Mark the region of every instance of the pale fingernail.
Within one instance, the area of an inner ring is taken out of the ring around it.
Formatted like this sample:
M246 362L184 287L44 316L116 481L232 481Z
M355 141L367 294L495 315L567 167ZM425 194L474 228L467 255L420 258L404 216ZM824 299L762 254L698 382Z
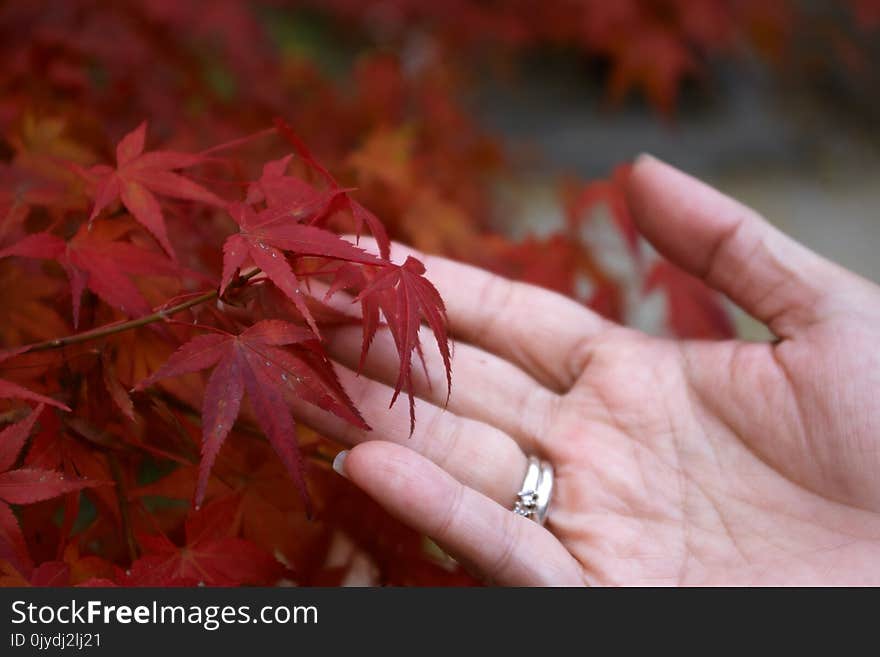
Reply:
M341 450L335 457L333 461L332 466L333 470L342 476L347 478L344 468L344 463L346 458L348 454L348 450Z

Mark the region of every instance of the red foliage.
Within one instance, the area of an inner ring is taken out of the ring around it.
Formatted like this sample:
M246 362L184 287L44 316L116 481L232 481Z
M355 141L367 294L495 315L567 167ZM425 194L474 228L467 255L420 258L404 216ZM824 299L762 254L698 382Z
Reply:
M143 535L138 538L145 555L134 563L131 569L119 578L122 584L151 586L236 585L242 584L267 585L276 582L283 576L285 569L269 552L250 541L234 536L238 501L234 496L220 499L190 515L185 522L185 543L180 548L163 535Z
M492 50L513 53L544 47L562 48L605 63L607 70L607 93L612 104L619 104L632 92L640 92L660 114L670 115L683 83L703 78L708 61L720 55L741 56L748 47L777 60L785 53L796 30L819 28L831 49L840 47L821 6L810 8L792 0L620 0L508 0L490 3L479 0L445 0L441 3L418 0L385 0L370 12L370 3L362 0L301 0L288 4L311 6L344 18L361 27L379 43L412 41L412 33L429 32L446 59ZM838 3L845 8L858 31L873 30L880 26L880 3L876 0L829 0L830 14L839 19ZM847 64L845 53L836 53L840 64Z
M390 237L558 290L626 322L627 298L644 294L646 264L619 189L627 169L570 196L569 223L556 235L513 242L493 232L491 186L504 167L500 150L459 106L453 93L461 73L440 56L407 69L393 54L364 53L335 81L300 50L272 47L259 13L236 1L5 2L0 12L0 260L0 423L0 583L24 585L162 585L380 582L390 584L460 584L472 581L425 539L399 524L328 468L338 447L294 419L291 410L304 401L365 428L324 351L322 329L344 323L362 324L364 353L378 330L389 330L397 347L400 369L392 403L402 391L412 399L411 361L422 354L418 328L423 321L432 332L452 385L444 303L416 258L397 265L389 260ZM693 54L668 40L669 17L653 42L635 40L652 55L652 68L644 71L630 53L590 40L623 29L634 18L611 3L543 3L536 18L523 21L525 2L514 12L478 8L482 3L459 2L457 21L512 41L582 39L586 47L613 58L612 93L643 85L657 104L667 105ZM668 293L671 330L701 336L729 334L713 294L657 265L648 282ZM607 207L622 236L635 274L629 281L607 271L583 234L598 207ZM714 30L714 13L700 18L682 10L672 22L696 43ZM342 313L311 292L314 280L332 295L345 289L360 305L360 315ZM376 240L378 256L341 235L366 231ZM569 8L590 13L586 22L563 21ZM432 3L397 3L403 17ZM292 126L316 149L314 156Z
M327 193L283 172L290 157L266 165L245 201L227 201L170 169L204 164L206 158L172 151L144 151L145 121L117 144L117 170L98 165L79 173L92 184L92 211L69 242L49 231L25 234L23 224L12 229L24 235L0 251L0 258L19 257L55 260L68 274L73 305L73 326L79 325L81 297L87 288L109 306L140 321L126 323L112 322L70 337L70 341L99 340L120 331L165 320L195 304L166 302L156 314L130 276L177 278L178 285L186 280L187 270L153 250L137 247L133 242L135 227L121 215L94 220L118 198L167 252L173 255L159 200L152 193L194 201L227 213L241 229L226 239L218 292L195 293L196 300L207 301L219 295L232 304L259 270L287 296L308 327L273 319L257 321L233 334L217 326L194 323L174 335L166 327L164 338L177 341L195 329L214 332L190 338L156 371L132 389L139 392L162 379L214 368L205 385L202 406L202 456L194 496L196 512L185 521L185 547L179 550L165 535L137 537L143 555L121 581L132 584L221 584L272 583L280 576L279 564L266 550L234 536L220 536L206 529L228 520L218 502L211 503L211 521L199 506L207 493L212 467L239 414L246 389L258 425L301 492L307 511L311 505L289 403L292 398L309 402L364 429L369 429L341 386L321 342L319 329L293 268L304 258L314 262L313 276L346 267L346 287L353 288L364 309L364 351L368 348L380 322L380 311L399 345L402 372L392 403L405 385L412 404L411 359L419 347L418 327L423 316L434 330L451 386L451 367L442 299L423 275L426 269L411 257L402 267L368 253L319 225L331 214L347 208L360 229L367 212L349 198L307 152L287 124L280 124L285 137L294 139L310 165L321 170L334 185ZM66 479L62 471L25 467L0 473L0 510L3 558L25 573L31 569L28 549L8 504L29 504L93 486L99 482ZM2 382L5 395L42 402L27 418L4 429L0 437L0 471L12 467L45 403L69 410L59 402L9 382ZM102 358L100 365L105 389L129 421L138 422L131 400L113 376L113 364ZM6 358L57 347L68 339L15 348ZM243 315L214 317L215 324L239 325ZM243 277L235 274L247 262L257 267ZM381 231L382 251L388 253L388 237ZM210 280L205 274L194 273L193 278Z
M22 505L50 499L88 487L101 485L105 482L74 478L65 478L65 473L52 469L45 469L28 465L12 469L37 419L44 409L44 404L39 404L26 418L5 428L0 434L0 559L6 560L21 571L28 571L32 566L24 538L10 508L10 504Z
M146 120L122 139L116 147L117 169L100 164L94 167L87 173L95 180L94 205L88 221L93 221L103 210L119 198L132 216L154 236L165 251L173 257L174 252L169 240L160 204L154 194L200 202L222 207L225 202L211 192L172 170L192 167L203 162L204 158L198 155L166 151L144 152L147 124Z
M248 392L258 423L307 501L308 494L303 476L303 463L294 441L294 425L284 397L290 395L314 404L362 428L369 429L337 380L331 364L324 354L320 342L310 330L277 320L264 320L254 324L239 334L210 334L194 338L179 348L159 370L134 389L142 389L163 378L195 372L210 367L215 367L207 382L202 409L202 459L195 497L197 507L204 498L211 468L238 415L244 392ZM297 345L287 350L278 348L286 345Z

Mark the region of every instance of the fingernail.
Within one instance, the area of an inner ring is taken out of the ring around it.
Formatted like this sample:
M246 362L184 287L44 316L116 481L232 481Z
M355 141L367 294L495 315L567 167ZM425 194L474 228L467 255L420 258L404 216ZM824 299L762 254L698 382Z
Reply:
M651 154L646 152L641 152L635 159L635 163L657 161L657 158Z
M348 454L348 450L341 450L335 457L333 461L332 466L333 470L343 477L347 478L344 468L344 463L346 458Z

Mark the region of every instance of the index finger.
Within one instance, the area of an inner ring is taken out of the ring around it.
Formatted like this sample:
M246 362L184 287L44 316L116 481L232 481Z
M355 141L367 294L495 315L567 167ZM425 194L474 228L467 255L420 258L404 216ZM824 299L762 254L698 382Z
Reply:
M579 564L551 533L534 522L516 514L461 483L439 467L413 451L392 443L376 440L358 445L347 453L342 453L334 462L334 469L348 478L402 522L431 537L458 559L475 568L490 581L502 585L527 586L582 586L587 583Z

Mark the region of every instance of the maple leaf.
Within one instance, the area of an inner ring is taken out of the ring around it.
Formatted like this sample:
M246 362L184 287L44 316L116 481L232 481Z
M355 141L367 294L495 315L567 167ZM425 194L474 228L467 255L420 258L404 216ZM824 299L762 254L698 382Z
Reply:
M63 561L68 566L69 572L70 584L77 586L99 586L116 585L113 581L114 569L111 563L97 556L91 554L81 555L77 543L71 543L65 547L63 554Z
M364 264L381 265L382 261L331 232L315 226L298 223L289 216L270 209L257 213L248 204L234 203L229 205L229 212L241 228L240 232L227 238L223 248L224 254L223 270L220 288L221 294L231 282L235 273L249 257L293 302L315 333L319 336L319 331L301 290L299 281L283 253L288 252L298 256L317 256Z
M0 433L0 558L14 563L19 570L28 571L31 566L30 559L22 533L9 504L28 504L53 498L62 494L105 483L74 478L65 478L64 474L53 470L31 467L12 469L36 421L46 406L40 403L27 417L3 429Z
M57 414L48 414L41 420L41 429L32 439L24 461L26 467L62 472L66 477L74 479L87 479L93 481L108 481L113 477L104 453L94 448L95 442L89 442L87 432L88 425L79 418L67 416L62 417ZM118 498L114 489L105 487L97 487L89 491L91 500L101 512L117 520L119 519ZM75 517L79 500L75 498L71 503L75 509L72 515ZM85 437L79 439L75 433Z
M71 411L69 407L51 398L34 392L16 383L2 379L0 379L0 398L11 398L32 401L53 406L66 411ZM14 349L8 350L0 352L0 363L24 352L27 348L22 347Z
M348 195L349 190L341 187L327 170L317 163L307 150L300 153L313 168L317 168L330 184L330 189L319 189L294 176L289 176L285 173L292 155L265 164L260 178L248 187L247 202L252 204L265 201L267 208L263 216L266 221L287 217L316 226L321 226L337 212L349 212L355 221L355 233L359 237L366 224L378 245L381 258L387 260L390 252L390 241L384 226L376 216ZM300 149L305 149L304 143L298 141Z
M236 297L236 301L245 304L245 308L255 316L267 319L281 319L300 325L307 324L303 315L279 288L266 281L264 285L258 278L251 284L241 290ZM360 315L345 312L314 296L307 295L305 300L309 310L318 325L322 327L361 326L361 320Z
M339 192L334 198L334 206L322 215L315 216L314 222L319 223L327 219L332 214L331 209L349 210L356 223L356 234L360 236L364 225L368 227L377 243L381 259L390 260L390 240L383 224L374 214L348 195L347 190L343 190L330 172L317 161L303 141L295 132L292 127L280 118L275 118L275 125L280 134L293 146L298 156L321 175L334 191Z
M19 166L13 166L0 162L0 218L14 216L14 211L25 211L30 205L39 204L51 205L59 202L63 195L63 189L55 182L33 171L29 171ZM7 226L1 226L4 231Z
M414 180L412 161L412 153L414 145L414 131L412 126L406 126L393 130L383 127L376 130L367 137L361 148L350 155L347 159L348 164L356 170L360 178L367 183L375 181L386 185L392 189L408 190L412 187Z
M28 568L31 577L26 577L23 572L8 562L0 561L0 587L25 587L29 586L42 587L57 587L70 585L70 568L66 563L58 561L51 561L45 562L34 568ZM109 581L110 586L114 584Z
M381 272L366 285L355 300L361 302L364 324L364 335L361 360L363 362L379 324L379 311L383 315L394 340L400 360L400 368L391 402L392 406L402 390L407 390L410 406L411 432L415 425L414 396L412 380L412 360L414 351L420 353L419 330L423 318L432 331L443 360L447 378L447 392L451 393L451 363L445 306L438 291L423 275L426 271L424 265L409 255L403 265L387 264Z
M69 333L69 325L54 306L54 301L61 296L64 286L63 282L40 271L39 264L34 263L29 267L7 261L0 262L0 297L4 301L3 320L0 324L0 344L23 344L34 339L40 341Z
M127 276L132 275L153 275L202 277L196 273L185 269L158 253L142 249L129 242L115 239L129 229L122 224L115 226L108 224L90 228L83 225L69 242L47 232L30 234L15 244L0 250L0 257L17 256L58 261L66 271L71 287L74 327L78 326L82 294L87 287L104 301L130 317L136 317L148 314L153 310L138 288Z
M78 187L80 181L76 170L79 166L92 164L95 158L90 149L67 136L67 121L61 117L39 116L27 111L22 118L18 132L9 136L9 140L16 152L15 164L24 169L44 175L57 183L66 182ZM66 198L59 196L57 205L75 204L78 209L81 199L77 193Z
M290 394L330 412L359 427L369 429L340 384L315 335L308 330L280 320L263 320L238 334L211 334L198 336L181 346L158 371L137 385L135 390L140 390L164 378L195 372L214 366L205 390L202 413L202 456L194 504L199 505L203 499L213 464L238 415L243 395L246 390L258 423L305 499L309 499L303 475L303 463L295 441L295 427L285 395ZM289 351L279 347L293 345Z
M70 578L70 571L69 567L66 563L59 561L49 561L41 564L35 568L31 576L31 584L34 586L51 587L68 586Z
M275 583L283 574L285 569L269 552L249 541L236 536L235 509L240 502L235 497L215 501L190 515L185 522L185 544L180 548L163 535L140 535L138 541L146 554L133 563L125 579L126 584L153 586L191 586L199 584L211 586L224 586L245 584L268 585Z
M230 501L230 517L240 518L240 535L274 554L297 573L298 580L304 566L313 559L323 561L326 556L323 550L314 548L318 535L327 531L320 520L307 518L302 500L290 494L290 479L285 469L267 442L253 440L244 435L232 433L227 441L214 467L219 476L212 478L207 497L223 497ZM187 464L177 468L160 480L134 490L130 493L140 498L157 496L181 501L193 498L197 467ZM324 513L326 484L333 481L326 471L316 468L311 474L309 483L314 497L319 504L318 513L321 518ZM301 450L308 450L309 431L300 431ZM238 501L238 505L232 504L233 499Z
M341 192L337 189L321 190L294 176L285 174L293 155L288 155L276 160L268 162L263 166L261 177L249 185L246 199L248 203L255 204L264 201L268 207L282 215L286 215L299 221L310 219L325 212L332 201Z
M105 575L114 576L113 568L107 568L107 563L96 557L85 557L71 563L68 559L69 550L65 550L65 561L57 560L47 561L34 568L29 579L21 577L16 585L30 585L36 587L67 587L71 586L86 587L112 587L117 585L110 577L87 576L83 578L82 571L89 568L98 569Z
M170 242L160 204L155 194L200 202L220 207L226 203L213 193L173 170L191 167L207 160L204 156L172 151L155 151L144 153L147 122L143 121L135 130L123 137L117 145L116 153L117 169L104 165L98 165L89 169L89 174L97 181L94 194L95 202L89 220L93 221L102 210L119 198L132 215L154 236L162 247L170 256L174 257L174 251Z

